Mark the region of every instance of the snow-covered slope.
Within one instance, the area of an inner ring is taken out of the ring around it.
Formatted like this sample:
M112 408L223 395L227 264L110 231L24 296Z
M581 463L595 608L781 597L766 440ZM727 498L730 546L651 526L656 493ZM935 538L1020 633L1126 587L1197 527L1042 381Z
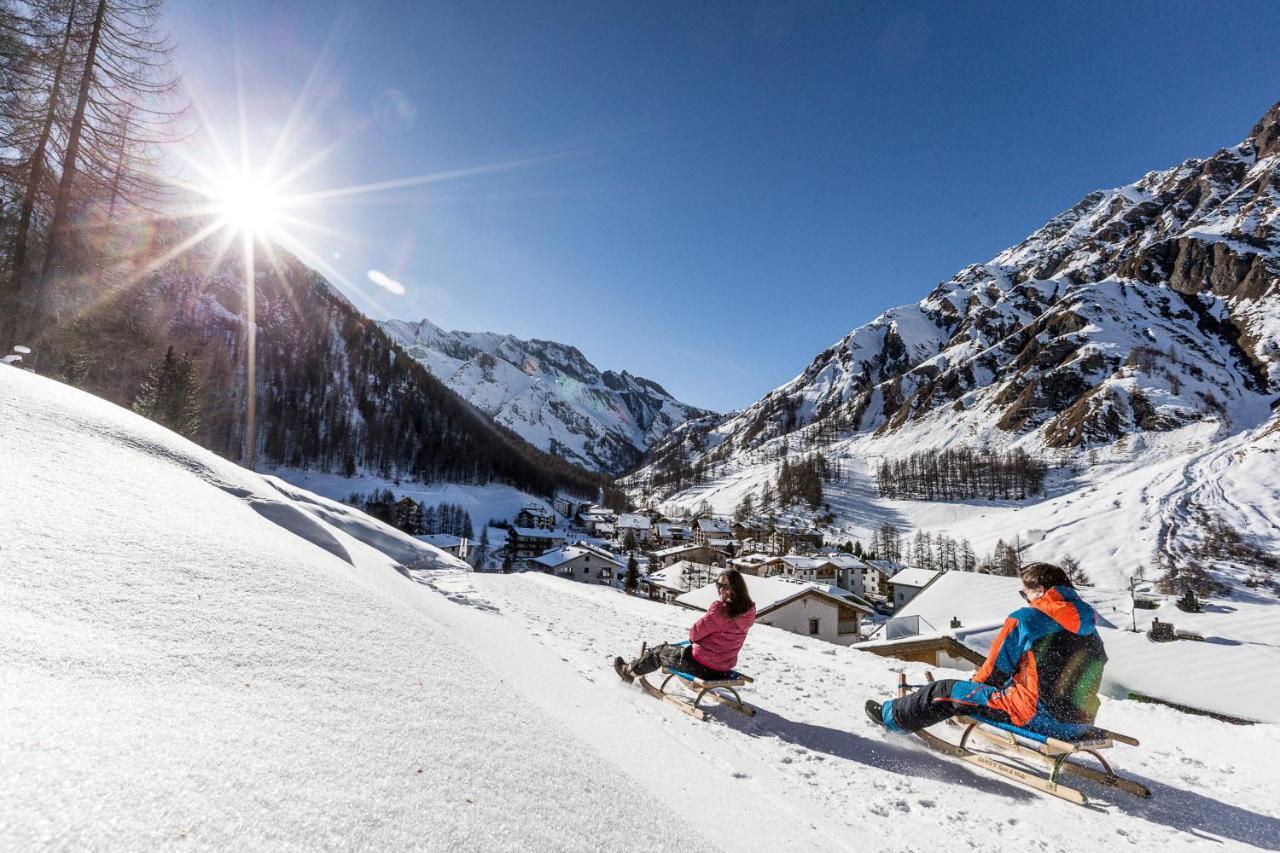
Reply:
M1019 244L939 285L920 302L889 310L824 351L797 377L739 413L685 424L652 451L652 462L629 481L633 494L691 505L706 496L723 511L749 492L758 496L783 448L847 460L848 481L829 490L839 526L850 534L890 520L914 527L934 522L928 510L906 501L878 508L857 500L867 489L864 460L899 456L914 450L962 445L1023 448L1083 468L1099 456L1124 464L1192 469L1219 479L1202 455L1211 444L1246 449L1268 428L1280 390L1280 108L1277 103L1239 145L1148 175L1128 186L1092 193ZM1221 508L1195 502L1213 486L1189 476L1171 501L1179 504L1187 548L1199 533L1198 519ZM1063 552L1092 544L1083 528L1064 531L1056 549ZM1166 560L1175 542L1163 550L1125 554L1130 563ZM1001 535L1009 537L1030 523L1006 518ZM1091 474L1073 483L1106 490L1110 484ZM1275 494L1264 490L1262 513L1276 515ZM1126 520L1160 525L1173 519L1134 516ZM1246 529L1275 541L1276 530ZM1055 487L1070 491L1072 483L1059 477ZM1140 527L1124 527L1128 539L1139 534Z
M492 333L446 332L425 319L416 323L393 319L379 325L410 354L455 392L532 444L590 469L617 473L637 463L651 446L689 418L700 418L711 414L679 401L653 381L624 372L600 371L574 347L550 341L521 339Z
M1161 707L1104 699L1100 721L1142 738L1143 748L1117 750L1116 760L1155 791L1151 801L1119 800L1086 785L1100 807L1089 813L988 778L870 726L859 710L866 696L885 696L899 666L918 676L919 668L762 626L753 629L740 664L758 678L747 697L761 709L754 719L718 713L702 724L619 683L607 663L611 655L684 632L688 611L542 575L478 575L452 568L448 558L350 510L274 479L251 474L103 400L14 369L0 370L0 849L74 849L859 850L1111 849L1118 841L1153 849L1215 841L1215 849L1277 849L1280 727L1237 727Z

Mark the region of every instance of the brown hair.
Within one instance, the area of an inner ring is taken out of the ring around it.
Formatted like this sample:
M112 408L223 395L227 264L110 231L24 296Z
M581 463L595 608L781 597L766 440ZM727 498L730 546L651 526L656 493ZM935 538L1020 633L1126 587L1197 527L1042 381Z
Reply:
M726 579L729 587L729 600L725 605L729 616L735 618L744 614L755 606L751 598L745 581L741 573L735 569L726 569L719 575L718 579Z
M1029 587L1040 587L1046 589L1056 586L1063 586L1072 587L1073 585L1066 573L1062 568L1054 564L1042 562L1030 563L1021 569L1019 573L1022 582Z

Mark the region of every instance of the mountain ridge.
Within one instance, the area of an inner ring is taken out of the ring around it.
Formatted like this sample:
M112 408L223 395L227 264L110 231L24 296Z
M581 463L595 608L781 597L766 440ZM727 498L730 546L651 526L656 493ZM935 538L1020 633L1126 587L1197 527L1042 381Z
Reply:
M968 265L917 302L887 310L818 354L796 377L736 413L683 425L653 450L649 462L625 481L634 498L685 502L743 475L747 461L817 450L849 458L960 444L1016 446L1062 459L1083 459L1091 450L1118 447L1131 439L1205 427L1219 438L1256 429L1272 419L1280 382L1280 103L1271 107L1240 144L1145 175L1128 185L1091 193L986 263Z
M712 413L677 400L660 383L625 371L599 370L573 345L539 338L524 340L512 335L487 332L446 331L426 318L419 321L387 320L378 325L446 385L504 427L509 428L539 448L587 468L616 474L638 463L650 447L688 419L704 417Z

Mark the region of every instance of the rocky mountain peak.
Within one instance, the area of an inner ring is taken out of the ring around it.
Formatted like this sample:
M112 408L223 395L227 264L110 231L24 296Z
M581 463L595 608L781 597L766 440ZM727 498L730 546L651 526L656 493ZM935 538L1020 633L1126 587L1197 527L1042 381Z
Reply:
M1280 152L1280 101L1269 109L1252 129L1246 141L1253 144L1258 158L1261 159Z
M559 342L480 332L444 331L428 320L413 322L393 320L381 324L385 331L434 375L477 408L534 445L590 469L616 473L635 465L653 445L687 420L712 414L677 400L656 382L626 372L600 371L577 347Z

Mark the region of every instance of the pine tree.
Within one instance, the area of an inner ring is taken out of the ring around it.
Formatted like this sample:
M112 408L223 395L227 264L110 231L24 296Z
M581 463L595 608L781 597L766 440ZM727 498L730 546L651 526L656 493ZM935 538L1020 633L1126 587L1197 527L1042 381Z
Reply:
M638 563L635 555L633 552L628 559L624 581L624 589L629 594L634 594L638 588L639 575L638 570Z
M469 512L462 511L463 518L462 523L462 529L461 536L469 540L474 539L474 533L473 522Z
M174 348L170 346L161 362L153 368L137 394L132 407L134 411L188 438L194 437L200 425L200 391L194 373L194 366L189 355L185 354L180 358L175 357Z
M480 539L473 553L473 566L480 571L484 571L488 559L490 548L489 530L487 526L482 529Z

